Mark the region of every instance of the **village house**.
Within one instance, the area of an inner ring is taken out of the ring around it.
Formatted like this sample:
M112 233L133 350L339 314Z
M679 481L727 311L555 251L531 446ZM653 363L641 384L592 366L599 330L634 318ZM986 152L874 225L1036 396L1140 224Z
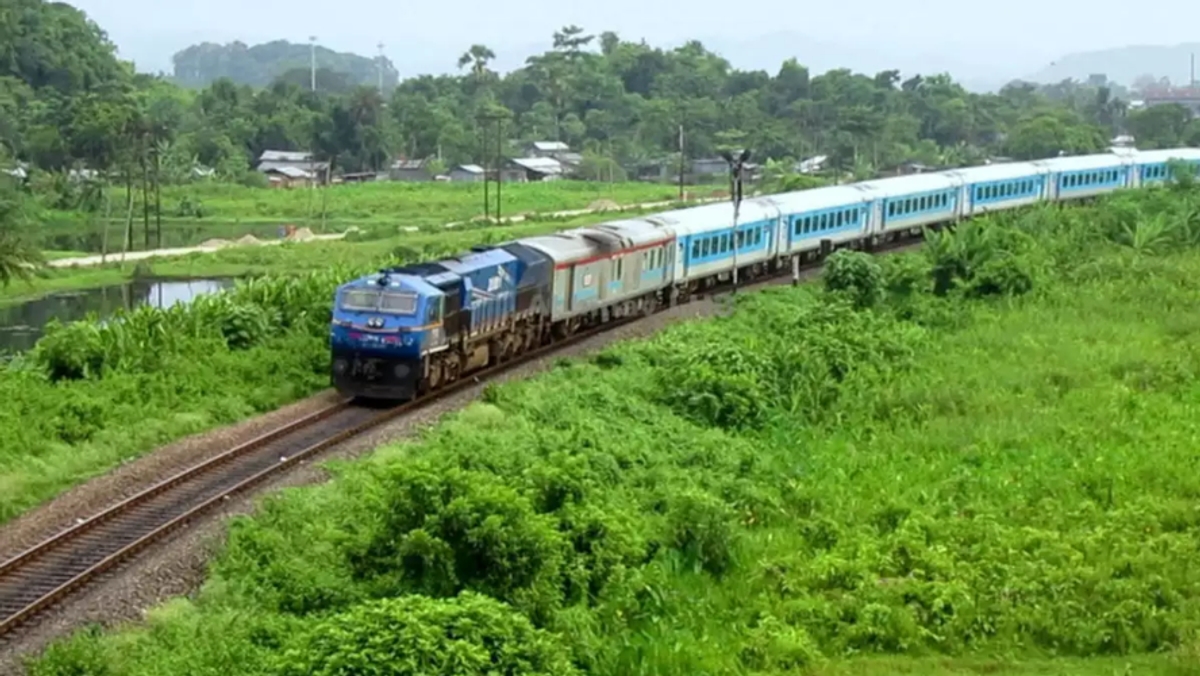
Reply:
M485 176L485 170L481 166L474 164L458 165L449 170L447 174L451 181L460 182L474 182L483 181Z
M388 176L390 180L410 182L426 182L434 180L434 175L430 170L428 158L422 159L397 159L389 167Z
M279 166L270 168L262 172L267 177L270 187L277 188L284 188L307 187L314 184L314 175L308 171L290 166Z
M556 159L541 157L527 157L525 158L514 158L510 160L510 168L517 169L524 173L524 181L532 182L536 181L557 180L562 178L565 172L565 166Z
M289 187L300 184L322 183L326 181L330 165L329 162L315 160L312 153L301 151L288 151L264 150L256 162L256 170L266 175L272 184Z
M569 172L577 168L582 162L582 154L572 151L567 143L557 141L538 141L529 144L525 149L525 156L529 158L536 158L553 159L563 165L565 172Z

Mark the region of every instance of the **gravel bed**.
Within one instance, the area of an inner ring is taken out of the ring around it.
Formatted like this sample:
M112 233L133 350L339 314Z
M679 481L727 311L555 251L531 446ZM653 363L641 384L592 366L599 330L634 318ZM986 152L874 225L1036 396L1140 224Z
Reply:
M723 298L708 297L679 306L572 345L453 394L319 454L315 461L304 462L236 497L108 573L81 592L39 616L38 620L0 641L0 674L24 674L20 656L36 654L57 637L95 622L107 627L142 620L145 611L172 597L194 594L203 583L208 559L224 543L224 521L231 516L252 513L258 497L280 489L323 482L329 476L320 464L327 460L356 458L390 442L411 438L436 423L443 414L463 407L478 397L487 384L528 377L551 368L558 359L593 353L612 343L649 336L674 323L724 313L729 306ZM71 522L193 464L337 400L332 390L243 423L185 439L79 487L4 527L0 537L21 537L28 547ZM745 291L790 283L785 278L745 286ZM809 268L800 274L804 280L817 274L820 269ZM3 551L7 557L7 539Z

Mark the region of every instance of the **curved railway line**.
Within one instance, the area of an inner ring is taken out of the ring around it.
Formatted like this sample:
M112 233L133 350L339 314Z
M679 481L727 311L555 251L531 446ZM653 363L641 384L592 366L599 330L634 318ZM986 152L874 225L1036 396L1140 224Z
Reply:
M0 640L7 638L14 630L88 585L92 581L230 497L347 440L496 375L588 339L652 315L635 315L588 330L532 351L458 381L411 402L388 408L357 405L348 398L280 427L196 465L150 487L0 563ZM904 238L876 247L879 253L909 248L916 244ZM787 273L746 283L741 288L746 290L780 282ZM729 284L707 290L702 296L712 296L729 291ZM821 259L803 265L805 274L821 268Z
M280 427L166 479L0 563L0 639L125 560L232 496L325 450L487 378L642 318L632 317L590 330L525 354L408 403L388 408L357 405L348 398Z

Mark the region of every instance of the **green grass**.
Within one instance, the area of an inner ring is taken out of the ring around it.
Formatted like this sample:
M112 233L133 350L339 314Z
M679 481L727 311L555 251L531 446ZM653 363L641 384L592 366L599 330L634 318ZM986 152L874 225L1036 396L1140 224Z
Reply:
M162 247L194 246L212 238L235 239L251 233L260 238L276 238L279 226L290 224L320 232L341 232L351 226L395 232L404 227L439 227L450 222L468 221L483 216L483 184L379 182L375 183L331 186L322 190L256 188L230 184L206 183L162 187ZM625 205L676 200L677 187L635 182L608 184L575 180L505 185L501 194L501 217L585 209L603 200ZM43 224L37 235L44 250L76 249L98 254L104 245L106 228L108 250L122 250L125 228L123 193L113 194L121 202L112 206L116 216L105 219L78 212L46 211L41 214ZM157 247L157 224L151 203L148 242L139 192L135 199L131 246L136 250ZM714 188L691 188L699 197L714 193ZM495 208L494 185L490 205Z
M418 441L391 445L358 463L336 463L334 482L286 491L266 501L257 516L237 520L201 594L160 607L144 625L108 634L89 632L57 645L34 668L33 675L336 674L339 664L371 663L379 674L486 673L484 665L518 658L542 666L528 673L883 675L1200 674L1200 525L1196 406L1200 398L1200 301L1190 284L1200 272L1199 232L1187 218L1196 196L1160 193L1071 210L1047 210L969 224L915 255L831 262L826 283L850 293L784 288L742 296L733 315L675 326L648 340L618 345L585 362L573 361L535 379L489 387L483 400L446 419ZM1148 222L1167 222L1154 245L1142 236L1129 248L1112 245Z
M394 252L434 252L447 253L466 249L479 243L498 242L535 234L542 234L647 212L647 210L629 210L617 215L610 212L560 218L536 218L516 223L496 225L473 224L451 229L429 228L417 232L391 234L377 238L337 240L324 242L301 242L262 246L239 246L212 252L67 268L42 268L31 280L16 280L0 290L0 306L13 305L51 293L118 284L137 278L179 279L221 277L249 277L267 275L297 275L341 265L359 265L385 259ZM75 252L47 252L47 259L64 258L86 254ZM118 262L120 253L111 255Z

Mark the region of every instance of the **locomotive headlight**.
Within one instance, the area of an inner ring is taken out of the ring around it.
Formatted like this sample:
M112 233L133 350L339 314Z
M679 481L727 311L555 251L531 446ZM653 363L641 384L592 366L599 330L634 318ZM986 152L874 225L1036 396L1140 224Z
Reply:
M394 373L397 378L403 378L410 373L410 366L403 364L399 364L394 367Z
M373 328L381 328L383 325L383 319L379 317L370 317L367 322L368 327Z
M348 362L344 359L336 359L333 363L333 370L335 374L340 375L344 374L348 368Z

